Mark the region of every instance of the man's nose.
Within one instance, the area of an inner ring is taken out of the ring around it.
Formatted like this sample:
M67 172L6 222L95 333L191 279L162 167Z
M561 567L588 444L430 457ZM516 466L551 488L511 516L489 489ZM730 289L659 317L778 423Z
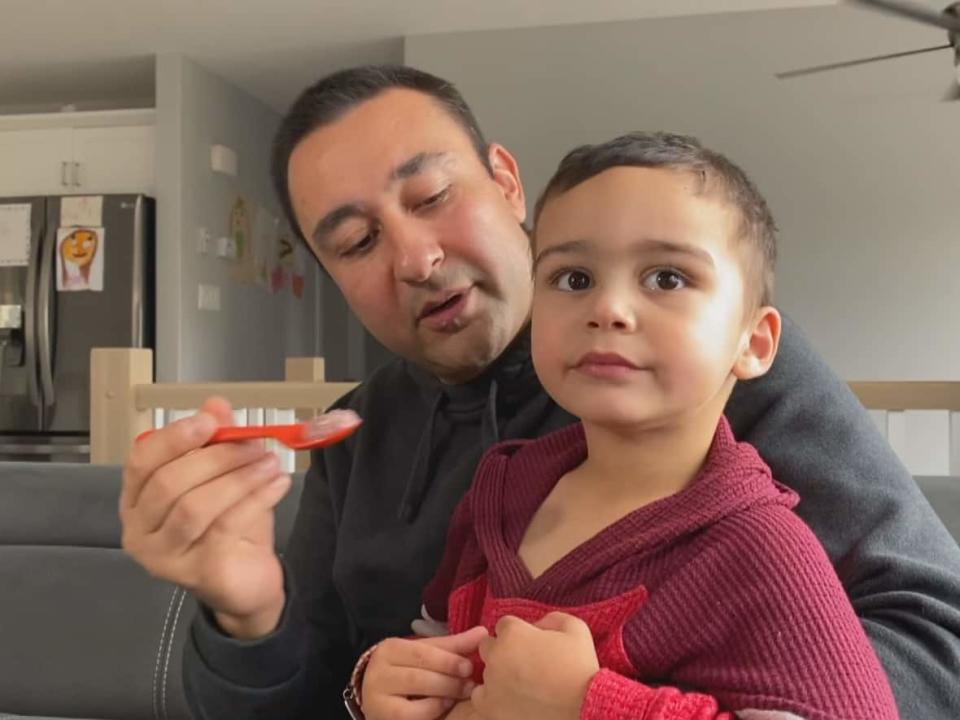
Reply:
M444 259L443 249L435 236L413 223L401 222L390 229L391 239L394 250L394 274L398 281L414 284L425 283Z

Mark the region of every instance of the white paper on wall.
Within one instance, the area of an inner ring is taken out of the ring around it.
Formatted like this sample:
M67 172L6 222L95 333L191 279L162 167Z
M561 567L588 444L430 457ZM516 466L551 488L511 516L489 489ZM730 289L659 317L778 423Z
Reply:
M29 264L31 247L31 216L32 206L27 204L0 205L0 266L25 266Z

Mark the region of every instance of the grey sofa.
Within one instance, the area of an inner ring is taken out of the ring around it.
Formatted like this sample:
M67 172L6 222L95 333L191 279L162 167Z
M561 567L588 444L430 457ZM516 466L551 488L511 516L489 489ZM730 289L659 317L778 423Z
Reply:
M83 465L0 463L0 720L31 718L82 718L92 720L190 720L181 682L181 652L195 605L191 597L173 585L153 579L122 552L117 507L120 482L120 468ZM277 544L282 549L289 534L303 479L296 476L293 489L278 509Z
M119 544L120 530L117 512L120 469L91 466L0 463L0 720L31 718L82 718L90 720L190 720L184 699L180 672L182 647L195 604L178 588L151 578L123 554ZM960 478L920 478L920 484L956 539L960 537ZM280 507L277 525L278 545L282 550L289 533L303 479L295 478L294 489Z

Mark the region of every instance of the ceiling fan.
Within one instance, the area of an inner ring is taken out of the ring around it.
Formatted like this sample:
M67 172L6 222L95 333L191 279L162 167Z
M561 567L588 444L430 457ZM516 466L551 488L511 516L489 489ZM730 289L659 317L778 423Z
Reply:
M960 2L954 2L939 13L917 4L903 0L847 0L855 4L890 14L899 16L947 30L949 43L932 47L810 67L776 74L778 79L787 79L912 55L948 49L953 49L956 77L943 100L948 101L960 101Z

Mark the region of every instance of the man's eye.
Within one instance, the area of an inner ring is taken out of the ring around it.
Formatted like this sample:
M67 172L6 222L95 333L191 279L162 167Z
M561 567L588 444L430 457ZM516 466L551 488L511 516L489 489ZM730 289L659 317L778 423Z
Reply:
M419 203L418 208L419 209L429 208L442 202L449 192L449 186L436 193Z
M592 280L588 273L581 270L570 270L558 273L552 280L552 284L560 290L571 292L584 290L589 288L592 284Z
M643 285L646 289L658 291L673 291L687 287L688 283L685 277L677 271L668 269L662 269L649 273L643 280Z
M371 248L376 239L377 231L372 231L357 241L349 244L341 254L342 257L352 257L364 254Z

